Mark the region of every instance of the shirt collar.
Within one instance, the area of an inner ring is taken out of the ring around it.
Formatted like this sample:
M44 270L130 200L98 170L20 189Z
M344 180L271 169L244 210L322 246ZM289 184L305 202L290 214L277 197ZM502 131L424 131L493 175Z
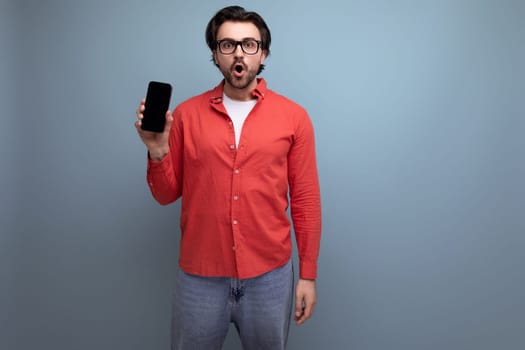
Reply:
M218 104L222 103L224 85L225 81L223 80L211 91L210 96L210 103L214 104ZM252 91L252 95L259 100L263 100L267 91L267 87L266 82L263 78L257 78L257 84L256 88Z

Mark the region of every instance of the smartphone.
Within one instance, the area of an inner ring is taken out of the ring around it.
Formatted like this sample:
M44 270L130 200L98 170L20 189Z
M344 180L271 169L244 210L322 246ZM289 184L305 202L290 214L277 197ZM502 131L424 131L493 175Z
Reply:
M163 132L166 119L165 115L169 108L170 100L172 91L172 87L170 84L156 81L149 82L146 96L145 105L141 127L144 130L156 132Z

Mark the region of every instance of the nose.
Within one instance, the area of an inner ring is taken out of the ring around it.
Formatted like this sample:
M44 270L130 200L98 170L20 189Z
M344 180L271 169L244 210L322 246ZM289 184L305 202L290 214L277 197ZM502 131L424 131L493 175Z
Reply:
M244 55L244 51L242 49L242 44L243 43L240 42L236 43L234 54L237 57L243 57Z

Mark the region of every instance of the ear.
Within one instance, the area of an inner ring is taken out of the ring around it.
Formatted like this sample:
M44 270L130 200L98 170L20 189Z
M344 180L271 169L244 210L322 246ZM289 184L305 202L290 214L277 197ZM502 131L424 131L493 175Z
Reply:
M213 56L213 60L215 64L216 65L218 66L217 52L218 51L214 50L212 56Z

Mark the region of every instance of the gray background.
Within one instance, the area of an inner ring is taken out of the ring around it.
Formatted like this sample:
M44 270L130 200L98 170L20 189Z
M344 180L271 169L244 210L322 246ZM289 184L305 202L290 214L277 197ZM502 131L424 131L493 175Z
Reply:
M264 76L272 88L307 107L316 129L324 224L318 283L319 302L315 317L302 327L291 326L290 349L525 349L525 252L525 104L525 3L521 1L373 1L289 1L240 1L242 5L259 12L268 22L275 40ZM150 79L174 83L173 105L218 83L221 77L204 42L204 25L226 1L2 1L0 7L1 142L0 348L9 350L42 349L168 349L169 341L170 303L177 256L179 203L163 208L153 201L145 183L145 151L133 127L135 109ZM240 349L234 332L230 332L225 349Z

